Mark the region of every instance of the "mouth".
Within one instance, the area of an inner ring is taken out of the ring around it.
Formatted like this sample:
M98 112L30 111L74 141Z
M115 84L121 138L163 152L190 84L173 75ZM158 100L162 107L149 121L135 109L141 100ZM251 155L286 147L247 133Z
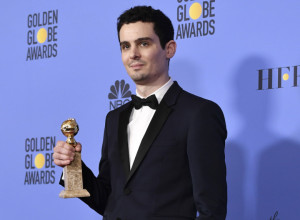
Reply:
M144 65L143 63L133 63L129 65L129 67L135 70L141 69Z

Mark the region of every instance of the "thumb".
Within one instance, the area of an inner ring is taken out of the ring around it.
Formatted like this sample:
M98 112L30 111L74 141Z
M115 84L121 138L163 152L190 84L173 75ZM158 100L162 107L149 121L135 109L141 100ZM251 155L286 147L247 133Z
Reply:
M81 152L82 148L82 147L81 143L77 142L77 145L75 147L75 151L77 152Z

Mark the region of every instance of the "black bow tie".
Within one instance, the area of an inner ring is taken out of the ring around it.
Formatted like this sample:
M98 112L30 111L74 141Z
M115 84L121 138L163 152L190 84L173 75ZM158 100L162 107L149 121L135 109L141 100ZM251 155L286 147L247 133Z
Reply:
M132 101L134 105L135 109L139 109L143 106L148 106L153 109L156 109L158 105L158 102L155 95L154 94L148 97L149 98L143 99L142 98L135 96L137 95L131 95Z

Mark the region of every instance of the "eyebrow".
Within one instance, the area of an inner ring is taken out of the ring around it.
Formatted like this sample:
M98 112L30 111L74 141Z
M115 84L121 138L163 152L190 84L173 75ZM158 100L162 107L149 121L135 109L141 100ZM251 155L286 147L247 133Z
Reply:
M136 43L142 41L148 40L149 41L153 41L153 39L149 37L142 37L144 38L139 38L134 41ZM127 41L122 41L121 43L120 41L120 46L122 46L124 44L130 43Z

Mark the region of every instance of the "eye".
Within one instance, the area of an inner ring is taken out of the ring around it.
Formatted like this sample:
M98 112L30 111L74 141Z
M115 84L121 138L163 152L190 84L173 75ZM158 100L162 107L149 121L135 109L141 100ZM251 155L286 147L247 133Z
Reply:
M130 48L131 47L127 44L122 44L121 47L122 50L126 50Z
M148 42L144 41L140 43L140 46L145 47L146 47L150 44Z

